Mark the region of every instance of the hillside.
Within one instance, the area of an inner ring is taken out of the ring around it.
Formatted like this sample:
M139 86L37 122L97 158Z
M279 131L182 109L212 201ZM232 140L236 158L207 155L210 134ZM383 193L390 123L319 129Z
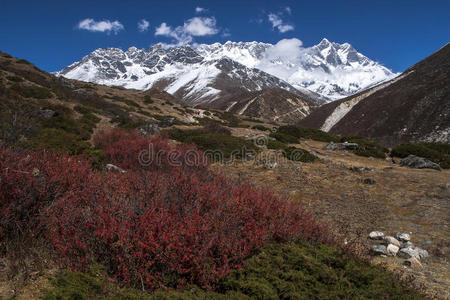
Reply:
M308 103L287 92L273 89L236 99L237 114L225 110L208 110L184 106L180 100L156 87L145 91L105 86L57 77L40 70L28 62L1 52L0 59L0 186L0 298L29 299L171 299L175 298L196 299L209 298L238 299L297 298L301 299L360 298L422 299L431 296L447 297L448 243L445 220L447 208L449 170L413 170L384 160L388 150L372 141L359 139L361 152L324 150L325 141L339 141L338 137L322 132L278 124L264 119L238 114L245 108L252 112L254 103L261 106L257 110L272 111L272 101L285 103L287 113L292 107L286 104L295 101L306 109ZM424 244L431 256L420 261L422 269L403 267L404 260L398 257L369 256L367 234L374 230L414 232L414 244L430 238L432 244ZM354 171L354 166L370 168L374 170ZM373 152L383 159L367 157ZM410 188L419 182L420 190ZM363 183L370 176L372 184ZM273 121L279 115L269 115Z
M390 146L404 142L438 142L449 143L450 117L450 44L447 44L436 52L402 73L399 77L353 96L322 106L305 119L301 120L298 124L305 127L320 128L335 134L364 136L372 138Z

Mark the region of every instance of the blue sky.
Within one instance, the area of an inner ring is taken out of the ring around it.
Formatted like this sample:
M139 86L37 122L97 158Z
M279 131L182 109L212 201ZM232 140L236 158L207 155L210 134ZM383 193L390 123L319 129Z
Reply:
M101 47L118 47L124 49L133 46L145 49L158 42L169 44L224 42L228 40L237 41L259 41L275 43L282 39L297 38L307 47L317 44L323 38L340 43L349 42L360 52L397 72L403 71L450 41L450 1L383 1L270 1L258 0L225 1L219 0L195 1L179 0L151 1L126 0L118 1L86 0L70 1L45 1L0 0L0 50L30 61L46 71L56 71L83 57L90 52Z

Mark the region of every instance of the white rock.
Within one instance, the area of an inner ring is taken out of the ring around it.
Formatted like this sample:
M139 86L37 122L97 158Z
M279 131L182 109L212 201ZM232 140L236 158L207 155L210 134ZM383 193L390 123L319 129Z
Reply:
M398 253L398 256L402 258L408 259L411 258L415 258L420 259L419 253L417 250L417 249L410 247L406 248L402 248Z
M384 233L380 231L373 231L369 233L369 237L370 239L379 240L383 239L384 235Z
M428 251L417 247L415 250L417 251L420 259L423 259L428 257L429 256Z
M408 233L404 232L397 232L394 236L397 240L405 242L410 241L410 235Z
M386 246L382 245L372 245L371 250L372 253L376 255L385 255L389 254L387 252Z
M384 236L384 241L388 244L392 244L398 247L400 247L400 242L395 238L391 236L386 236L385 238Z
M390 243L387 247L387 254L391 256L396 256L400 248L398 246L391 244Z

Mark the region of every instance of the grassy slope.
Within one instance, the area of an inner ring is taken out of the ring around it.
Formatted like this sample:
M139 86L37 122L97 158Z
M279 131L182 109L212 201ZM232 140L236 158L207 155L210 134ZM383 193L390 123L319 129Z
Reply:
M424 295L407 288L393 278L390 273L367 263L355 260L336 248L323 245L313 246L303 242L293 242L287 244L269 243L251 258L247 260L244 268L232 272L219 283L216 292L203 290L195 286L185 291L158 291L154 294L150 294L134 289L123 289L112 283L98 267L93 269L90 274L66 271L52 280L52 287L46 291L44 299L219 299L423 299Z

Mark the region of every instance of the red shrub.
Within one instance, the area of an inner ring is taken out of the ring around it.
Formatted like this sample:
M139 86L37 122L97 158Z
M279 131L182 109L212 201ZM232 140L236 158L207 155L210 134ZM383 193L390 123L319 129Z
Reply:
M45 211L45 218L41 218L41 224L46 226L47 238L57 250L63 262L76 269L85 269L92 260L101 262L119 281L130 284L144 284L147 288L172 287L181 287L188 283L194 283L212 289L216 281L228 273L231 268L236 268L268 239L273 238L282 241L301 238L317 242L325 241L326 232L300 205L276 197L271 193L248 184L237 184L221 176L213 175L204 167L149 164L140 169L140 164L135 162L142 146L148 147L148 140L132 133L113 132L100 143L111 162L127 169L127 173L103 173L91 171L86 167L88 163L60 156L56 159L39 153L34 155L38 161L46 161L52 171L46 171L37 177L54 183L52 190L58 190L48 202L39 196L40 186L35 183L36 177L22 175L21 184L29 188L23 191L9 186L1 191L1 200L10 195L18 202L24 194L33 196L38 208L32 211ZM0 155L2 168L16 166L22 156L5 149ZM170 146L166 139L156 138L151 141L157 149L188 151L193 149L182 146ZM12 213L1 206L1 214L7 215ZM50 180L54 175L61 180ZM2 172L2 187L5 176ZM20 181L13 179L11 183ZM21 168L26 171L30 168Z

